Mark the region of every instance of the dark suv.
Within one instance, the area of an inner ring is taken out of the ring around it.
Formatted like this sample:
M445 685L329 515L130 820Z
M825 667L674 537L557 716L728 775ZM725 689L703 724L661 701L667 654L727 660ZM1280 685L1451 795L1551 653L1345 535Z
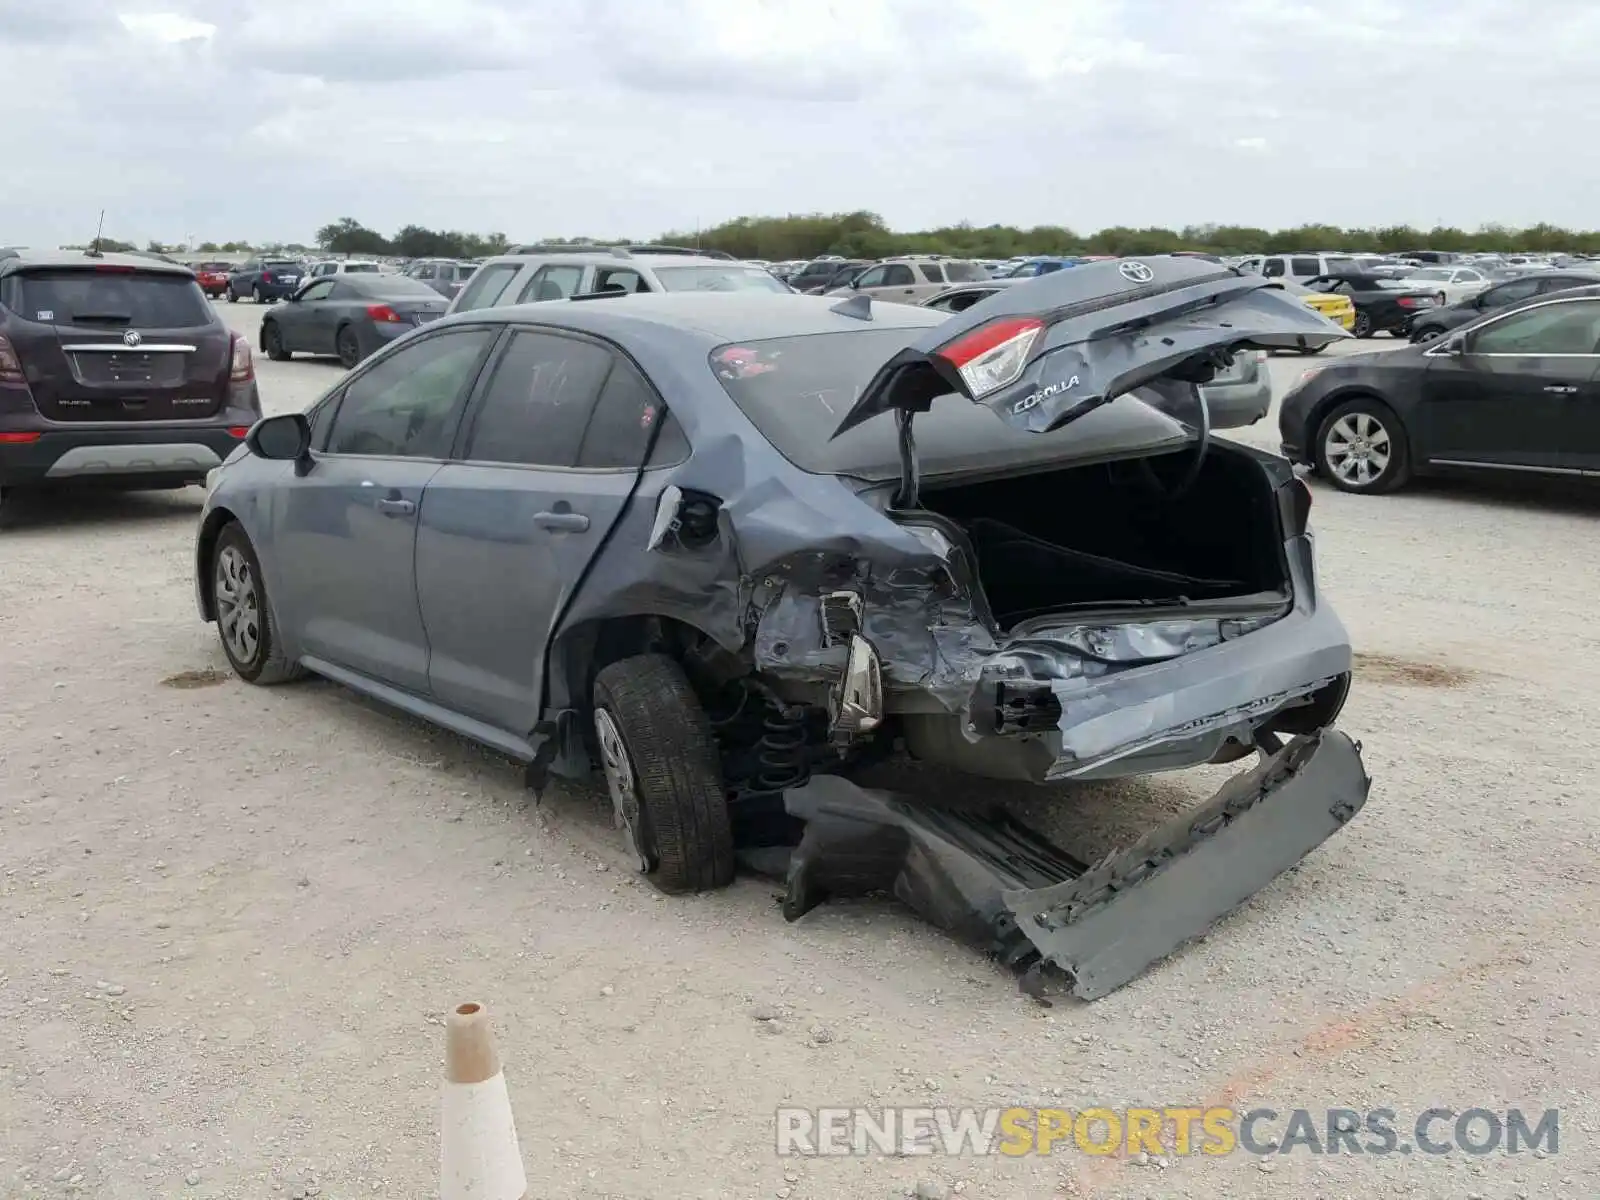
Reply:
M228 302L233 303L248 295L259 304L284 299L297 290L305 274L304 266L297 259L283 258L267 258L249 260L230 275L226 292Z
M134 488L169 488L198 483L239 445L261 411L249 342L226 327L188 268L130 255L0 250L0 495L28 486L103 484Z

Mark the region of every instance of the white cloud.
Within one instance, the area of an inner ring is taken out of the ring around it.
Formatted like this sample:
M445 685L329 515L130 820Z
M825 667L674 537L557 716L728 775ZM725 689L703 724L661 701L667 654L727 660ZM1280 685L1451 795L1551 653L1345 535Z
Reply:
M1403 0L897 0L220 0L158 0L159 12L125 11L111 0L0 0L0 33L11 91L35 100L28 118L7 128L8 187L0 190L0 242L75 240L103 204L109 233L125 238L307 238L323 223L349 215L388 232L406 223L504 232L515 238L578 234L643 236L745 214L868 208L903 229L957 221L1096 226L1236 222L1593 224L1600 163L1585 153L1599 90L1600 6L1589 0L1540 0L1536 22L1513 0L1457 0L1447 14L1421 21ZM1516 166L1540 164L1537 187Z

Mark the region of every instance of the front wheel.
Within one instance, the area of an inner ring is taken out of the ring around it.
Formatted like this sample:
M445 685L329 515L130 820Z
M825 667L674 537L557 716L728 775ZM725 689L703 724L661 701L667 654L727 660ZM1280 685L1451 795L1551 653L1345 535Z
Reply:
M284 344L281 331L276 321L269 321L264 325L262 337L265 350L269 359L276 361L289 361L292 357L292 352L288 350Z
M1327 349L1327 344L1313 346L1303 346L1298 349L1298 353L1303 356L1313 356L1322 354Z
M1410 475L1408 445L1398 417L1388 405L1373 397L1358 397L1338 405L1324 419L1317 433L1313 451L1317 472L1339 489L1349 493L1374 494L1390 492L1404 485Z
M1410 341L1414 344L1421 344L1430 342L1442 335L1444 331L1436 327L1426 326L1411 332Z
M733 834L718 749L706 714L679 665L665 655L645 654L614 662L598 672L593 689L593 733L614 813L641 871L657 888L668 893L700 892L728 885L734 874Z
M259 561L247 535L237 522L230 522L218 536L212 559L212 582L216 622L224 653L236 674L247 682L266 687L299 678L304 670L285 655L271 612Z

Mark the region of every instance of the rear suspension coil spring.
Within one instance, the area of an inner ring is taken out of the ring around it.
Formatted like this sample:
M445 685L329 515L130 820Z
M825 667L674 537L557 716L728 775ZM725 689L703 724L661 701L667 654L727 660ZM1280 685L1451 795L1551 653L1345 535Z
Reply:
M778 792L804 784L810 776L804 708L772 706L764 718L762 733L757 744L757 785L762 791Z

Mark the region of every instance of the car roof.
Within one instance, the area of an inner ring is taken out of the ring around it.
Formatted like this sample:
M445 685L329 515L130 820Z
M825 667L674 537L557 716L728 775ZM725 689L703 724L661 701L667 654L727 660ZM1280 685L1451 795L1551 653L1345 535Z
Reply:
M92 254L80 251L19 249L0 252L0 274L8 274L23 270L40 268L89 269L99 266L115 266L157 273L193 275L191 268L182 264L139 255L108 252Z
M569 252L549 252L497 255L485 260L483 265L506 263L528 264L545 262L564 263L600 263L635 269L645 268L650 269L674 266L726 267L730 261L736 263L740 260L724 260L701 255L652 254L640 256L621 255L603 247L582 249Z
M631 329L670 328L703 342L707 349L728 343L876 328L919 328L940 324L948 315L917 306L880 302L870 304L871 321L839 313L842 302L836 297L805 296L791 293L744 292L728 293L678 292L674 293L622 294L591 299L552 301L470 310L448 319L454 322L523 322L559 326L603 336L625 338Z

